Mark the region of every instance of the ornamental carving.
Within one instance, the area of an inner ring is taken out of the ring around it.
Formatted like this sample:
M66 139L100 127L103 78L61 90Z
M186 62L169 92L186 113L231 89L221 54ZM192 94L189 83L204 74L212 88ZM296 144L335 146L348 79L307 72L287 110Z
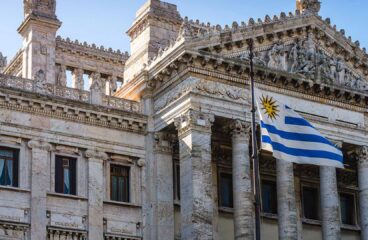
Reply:
M322 83L330 85L335 85L364 91L368 91L368 84L362 76L349 69L345 61L339 57L329 55L325 51L318 47L313 37L312 33L309 33L305 40L297 39L288 45L279 41L275 43L267 50L256 51L254 55L254 63L269 68L293 73L317 83ZM249 51L237 56L242 60L249 60Z
M230 124L230 128L232 132L233 137L240 136L244 136L249 135L250 130L251 126L251 124L247 122L239 120L235 120Z
M38 149L46 151L51 151L52 147L48 142L45 142L41 140L32 140L28 142L28 147L32 149Z
M193 110L194 109L189 109L188 111L175 119L175 126L178 130L179 134L180 135L188 131L189 130L195 130L211 132L211 127L214 121L214 115L210 114L201 113L201 112Z
M27 17L32 14L35 15L47 17L55 17L56 7L56 0L24 0L24 11L25 17Z
M97 150L90 149L85 152L85 156L90 159L105 160L109 159L108 158L108 156L105 152L101 152Z
M297 3L297 9L302 12L308 12L316 14L320 11L321 6L321 2L317 0L298 0Z

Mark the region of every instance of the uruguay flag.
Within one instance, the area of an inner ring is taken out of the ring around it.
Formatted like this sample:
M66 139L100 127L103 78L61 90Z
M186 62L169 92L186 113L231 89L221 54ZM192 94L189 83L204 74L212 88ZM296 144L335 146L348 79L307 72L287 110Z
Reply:
M339 168L343 168L343 153L328 140L324 137L307 121L286 105L281 103L271 96L266 93L262 94L260 91L256 91L256 100L261 123L262 145L262 149L273 152L273 156L277 159L293 162L300 164L308 164L324 166L329 166Z

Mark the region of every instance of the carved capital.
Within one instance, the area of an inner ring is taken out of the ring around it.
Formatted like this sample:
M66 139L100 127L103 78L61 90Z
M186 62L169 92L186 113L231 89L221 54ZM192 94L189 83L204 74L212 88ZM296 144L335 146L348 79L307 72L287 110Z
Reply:
M51 151L52 147L52 145L50 143L42 141L43 140L30 140L28 143L28 147L32 149L37 149L45 151Z
M172 144L174 137L173 135L168 133L162 132L158 132L154 134L155 142L155 151L169 153L173 152L172 151Z
M214 115L212 114L207 114L196 111L192 109L189 109L188 111L175 119L175 125L178 130L179 135L181 135L185 133L190 130L195 130L200 131L211 132L211 127L214 121Z
M244 136L249 136L251 125L250 123L244 121L238 120L234 120L230 125L230 129L233 137Z
M90 159L106 160L108 159L108 155L104 152L96 151L98 150L92 150L90 149L85 152L85 156Z
M359 146L355 151L356 156L357 154L358 159L366 159L368 162L368 146Z

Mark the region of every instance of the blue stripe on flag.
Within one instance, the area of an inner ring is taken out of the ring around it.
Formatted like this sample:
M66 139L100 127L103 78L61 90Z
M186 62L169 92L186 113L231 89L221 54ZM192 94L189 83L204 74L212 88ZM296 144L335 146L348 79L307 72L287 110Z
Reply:
M295 125L302 126L306 126L314 128L309 122L302 118L293 117L285 116L285 124Z
M342 163L343 159L342 155L336 154L331 152L318 150L307 150L303 149L291 148L279 143L275 142L273 142L269 136L262 135L262 142L271 144L274 150L281 152L283 152L289 155L301 157L322 158L328 159L340 162Z
M335 147L334 145L325 138L319 135L311 134L298 133L294 132L289 132L277 129L275 126L269 124L265 124L262 120L261 122L261 127L266 129L269 133L275 134L285 139L298 141L313 142L322 143Z

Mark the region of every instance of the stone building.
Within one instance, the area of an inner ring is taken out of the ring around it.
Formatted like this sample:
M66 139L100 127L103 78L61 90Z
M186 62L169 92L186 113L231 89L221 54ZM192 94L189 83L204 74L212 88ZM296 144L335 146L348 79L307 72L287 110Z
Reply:
M271 153L262 151L260 163L262 198L262 239L349 240L368 239L368 56L365 50L328 20L319 16L320 3L316 0L297 0L295 13L287 13L224 26L207 24L181 17L175 5L155 0L148 0L138 11L128 34L131 40L130 54L56 36L61 24L55 13L56 0L24 0L24 19L17 31L23 38L23 48L9 61L0 54L0 215L0 239L67 240L203 239L254 239L254 225L252 166L249 154L250 144L249 41L253 39L255 52L255 81L259 89L279 98L301 114L342 150L345 157L345 169L290 164L273 159Z

